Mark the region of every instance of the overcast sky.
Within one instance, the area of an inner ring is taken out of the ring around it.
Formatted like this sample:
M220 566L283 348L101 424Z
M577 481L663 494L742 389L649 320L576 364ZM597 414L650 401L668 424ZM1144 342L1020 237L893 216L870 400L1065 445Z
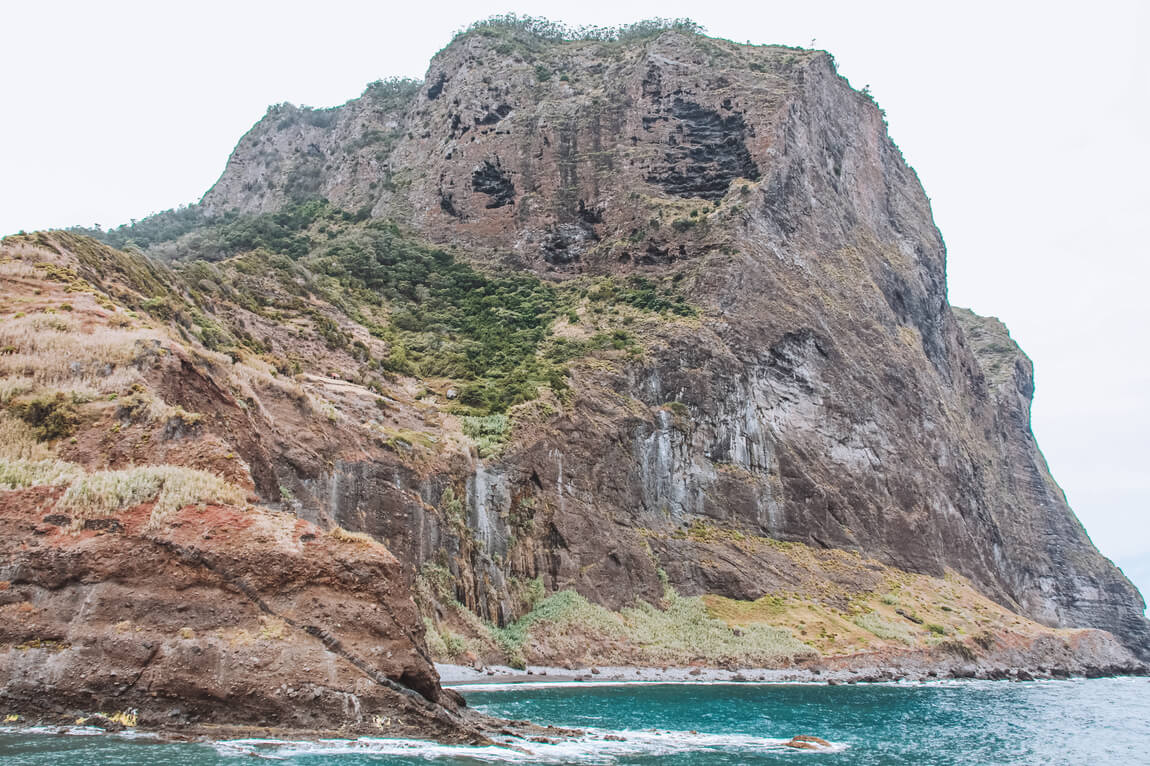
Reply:
M273 102L331 106L355 97L375 78L400 75L422 77L430 57L460 28L480 17L512 11L580 24L614 24L656 16L693 18L715 37L826 48L855 87L867 85L887 115L891 132L926 188L948 247L951 302L1002 318L1036 364L1034 430L1055 474L1094 540L1150 593L1150 321L1147 317L1150 273L1150 2L1033 3L711 2L486 2L217 2L0 2L0 233L76 224L112 226L199 198L218 177L234 144Z

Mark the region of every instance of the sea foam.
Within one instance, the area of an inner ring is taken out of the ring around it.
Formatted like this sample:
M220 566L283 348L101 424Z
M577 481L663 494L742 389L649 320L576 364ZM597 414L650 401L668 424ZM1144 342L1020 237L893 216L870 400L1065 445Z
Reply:
M499 746L444 745L420 740L386 738L326 739L306 742L268 739L245 739L214 742L214 747L222 756L257 756L273 759L289 759L299 755L318 756L354 755L401 756L426 760L457 759L495 763L566 763L611 764L621 757L642 756L667 756L705 751L735 753L789 752L793 753L838 752L846 749L846 745L835 744L816 750L799 750L786 746L787 738L768 738L737 734L711 734L692 731L662 730L617 730L583 729L584 736L544 742L535 742L514 738L504 738Z

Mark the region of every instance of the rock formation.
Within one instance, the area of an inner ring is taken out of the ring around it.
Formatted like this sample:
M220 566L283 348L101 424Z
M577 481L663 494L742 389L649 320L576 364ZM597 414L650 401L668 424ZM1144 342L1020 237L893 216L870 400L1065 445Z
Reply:
M30 306L71 300L72 316L132 333L132 353L77 369L28 374L29 385L3 400L59 457L94 470L170 462L220 475L264 504L325 528L355 529L387 545L378 562L393 590L375 596L360 590L368 571L325 570L295 532L275 544L299 561L282 570L242 569L268 605L284 589L321 587L294 580L306 562L333 606L348 592L356 625L377 604L390 604L398 617L381 631L396 645L377 672L434 702L439 691L406 589L413 588L427 625L508 626L549 593L570 591L611 610L681 598L803 598L849 615L895 571L965 582L1003 608L1050 627L1109 630L1137 658L1150 661L1150 629L1139 592L1093 546L1050 475L1030 431L1031 365L1000 323L948 305L944 246L919 181L891 140L879 107L847 84L823 51L739 45L676 28L621 39L552 39L514 25L488 24L461 35L434 58L424 83L376 82L359 98L328 111L276 106L239 142L222 177L198 205L99 236L148 250L119 252L65 232L8 239L5 279L28 289ZM24 552L22 597L57 627L67 609L44 583L69 568L63 553L83 544L111 550L113 536L68 538L49 530L62 549L51 562ZM28 393L82 383L106 399L78 400L71 430L46 432ZM177 567L184 587L225 588L166 541L185 534L182 529L138 542L158 568ZM35 688L38 678L10 658L5 689ZM127 394L153 397L150 417L106 401ZM355 683L334 670L328 695L350 693ZM108 603L101 625L136 618ZM1106 665L1123 664L1106 640L1082 639L1081 646L1106 645ZM284 715L296 725L323 727L307 710ZM148 641L177 653L182 639L168 634ZM243 663L213 644L216 663ZM12 352L30 358L47 351L16 345ZM246 603L250 633L261 610ZM858 553L851 563L824 550Z
M508 575L546 574L551 588L571 586L607 605L659 594L656 567L634 530L671 531L698 517L780 539L860 550L915 572L961 571L997 600L1050 625L1098 626L1124 637L1144 658L1149 634L1138 592L1092 546L1047 470L1029 429L1031 365L999 326L947 303L944 246L917 178L891 140L878 106L836 74L830 55L810 50L747 46L671 31L633 45L588 41L546 43L521 34L480 30L459 38L433 59L425 84L402 110L373 107L373 92L330 112L325 128L271 114L241 140L222 178L203 199L207 210L269 211L289 200L296 175L315 178L313 190L342 206L403 219L429 239L459 247L489 266L509 265L560 280L572 274L639 274L659 282L674 278L703 310L698 325L664 328L642 361L577 379L575 407L549 424L552 434L518 440L499 461L476 468L473 513L507 515L515 498L537 494L550 513L531 558L506 548L507 526L493 518L488 550L513 561ZM770 588L757 572L705 571L688 550L654 547L684 592L721 591L753 599ZM375 130L390 136L389 151L356 146L348 136Z

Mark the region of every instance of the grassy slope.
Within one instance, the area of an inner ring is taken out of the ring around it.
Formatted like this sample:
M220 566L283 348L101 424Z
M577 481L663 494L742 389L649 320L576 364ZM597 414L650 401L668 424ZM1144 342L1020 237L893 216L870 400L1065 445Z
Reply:
M522 666L526 664L569 666L605 665L763 667L789 666L797 661L890 651L925 650L940 647L972 656L996 641L1027 643L1044 635L1072 636L1076 631L1055 631L1016 614L981 595L967 580L952 572L941 578L909 573L847 551L813 549L800 544L739 535L726 541L750 553L768 547L791 560L790 574L803 583L802 592L784 591L767 594L755 601L741 601L710 594L685 598L668 587L660 604L640 603L616 613L591 603L569 590L544 598L541 583L529 584L524 597L535 604L525 616L503 630L483 623L453 601L449 572L427 566L417 580L417 602L423 607L431 651L438 661L470 663L479 660ZM843 590L843 575L863 571L874 575L875 587ZM696 525L689 534L706 536L709 543L719 532Z

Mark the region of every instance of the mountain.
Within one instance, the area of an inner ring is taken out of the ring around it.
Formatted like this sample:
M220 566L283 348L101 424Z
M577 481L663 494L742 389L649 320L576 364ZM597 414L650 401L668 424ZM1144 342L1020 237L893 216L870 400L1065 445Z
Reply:
M424 82L380 81L343 106L320 111L279 104L241 139L220 179L198 205L108 232L52 232L8 238L3 243L3 415L11 537L8 605L46 615L54 644L29 646L39 628L11 627L1 695L31 705L29 692L49 685L21 651L102 659L123 613L109 607L97 630L62 618L91 585L82 573L139 545L155 553L132 571L141 593L173 563L218 562L206 603L242 603L252 636L260 619L360 681L330 675L324 694L416 693L434 736L484 727L440 689L429 659L569 665L591 663L883 668L949 675L1133 671L1150 658L1150 628L1139 592L1091 543L1050 474L1030 430L1033 367L1000 322L948 305L944 246L919 181L887 134L881 109L839 76L828 53L709 39L684 22L572 33L538 20L498 19L475 25L433 58ZM198 613L189 638L170 635L179 600L164 583L145 622L160 656L210 643L238 674L236 638L198 636L223 617ZM223 721L236 690L208 689L148 659L156 680L202 703L200 716ZM266 700L241 722L252 725L284 708L270 683L290 683L287 675L242 676ZM216 532L215 514L260 528L239 557ZM362 629L396 643L384 659L368 654ZM108 685L72 696L76 709L108 700ZM325 708L321 729L369 715ZM373 603L389 605L390 623L361 627ZM260 635L258 651L283 664L285 648ZM162 465L181 469L176 478L142 480ZM282 711L279 726L305 726ZM373 595L378 576L394 584ZM132 471L131 492L115 488Z

